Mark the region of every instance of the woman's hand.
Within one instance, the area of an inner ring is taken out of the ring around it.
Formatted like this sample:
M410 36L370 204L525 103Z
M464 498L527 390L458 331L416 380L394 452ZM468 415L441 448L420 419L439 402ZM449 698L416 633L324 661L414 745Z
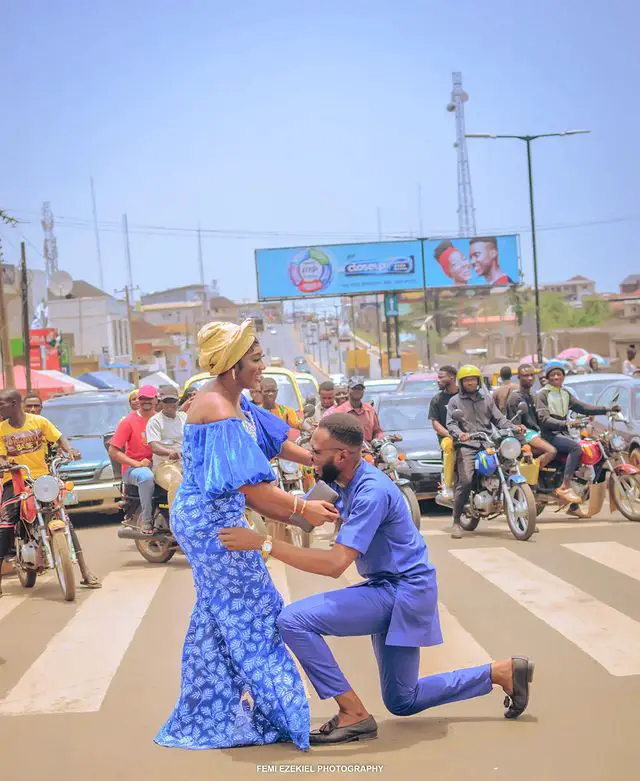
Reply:
M338 512L332 504L326 501L318 500L308 500L304 512L304 518L315 527L321 526L325 523L334 523L338 520L339 516Z
M242 527L221 529L218 536L221 542L228 550L260 550L265 540L265 537L250 529Z

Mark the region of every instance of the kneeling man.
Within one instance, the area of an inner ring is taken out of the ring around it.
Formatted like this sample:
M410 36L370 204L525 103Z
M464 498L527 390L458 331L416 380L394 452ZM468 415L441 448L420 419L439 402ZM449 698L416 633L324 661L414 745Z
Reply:
M382 472L362 459L363 430L353 416L339 413L322 419L312 438L313 459L317 474L340 494L337 506L343 522L332 550L301 549L279 540L272 541L250 530L239 528L221 530L219 539L231 550L261 549L281 561L303 571L338 578L354 563L365 581L352 587L313 596L291 604L282 611L278 623L283 639L297 657L321 699L335 698L340 712L311 735L311 744L333 744L376 738L378 726L341 671L324 638L370 635L378 665L384 703L392 714L406 717L432 707L488 694L495 683L507 692L505 717L516 718L527 708L534 663L521 657L442 674L418 678L420 648L443 643L438 614L436 571L429 561L425 542L413 523L398 487Z

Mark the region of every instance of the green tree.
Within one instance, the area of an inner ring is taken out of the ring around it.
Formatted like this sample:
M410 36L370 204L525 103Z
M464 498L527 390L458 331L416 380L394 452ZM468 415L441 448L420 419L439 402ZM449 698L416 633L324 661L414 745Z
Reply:
M8 213L1 209L0 210L0 222L9 225L13 225L17 224L17 220L9 215Z

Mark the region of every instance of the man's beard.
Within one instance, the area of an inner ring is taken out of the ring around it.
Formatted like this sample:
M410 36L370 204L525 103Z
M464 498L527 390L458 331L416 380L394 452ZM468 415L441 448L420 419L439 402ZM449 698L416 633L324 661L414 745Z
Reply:
M320 472L320 479L326 483L336 482L340 475L340 473L337 467L333 461L331 461L323 466Z

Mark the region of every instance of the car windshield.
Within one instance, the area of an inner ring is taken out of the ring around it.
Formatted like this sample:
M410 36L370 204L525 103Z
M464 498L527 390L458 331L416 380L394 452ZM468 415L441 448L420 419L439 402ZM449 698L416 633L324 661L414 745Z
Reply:
M564 384L576 395L579 400L594 405L597 398L607 385L611 384L611 379L606 379L589 381L573 382L568 377Z
M413 398L381 398L378 409L378 413L381 426L384 431L405 431L417 429L428 429L433 427L428 417L428 411L432 396L421 396Z
M263 377L272 379L276 381L278 388L278 395L275 403L290 407L297 411L300 406L294 386L291 380L287 375L279 374L271 374L265 373ZM315 387L313 392L315 393Z
M100 436L114 431L121 419L129 413L130 409L126 399L119 400L102 400L91 403L65 404L45 406L43 413L61 432L65 437Z
M318 394L315 385L312 380L301 378L297 378L297 382L302 396L305 401L308 396L318 396Z
M405 386L407 391L413 392L430 392L435 394L438 390L437 380L414 380L408 379Z

